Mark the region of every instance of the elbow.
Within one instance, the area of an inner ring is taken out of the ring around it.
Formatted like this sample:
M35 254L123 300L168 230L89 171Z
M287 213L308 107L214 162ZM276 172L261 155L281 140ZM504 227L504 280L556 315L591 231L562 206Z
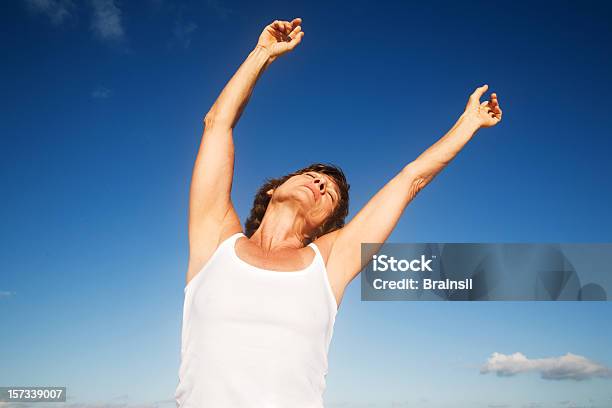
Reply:
M428 184L428 180L422 177L417 177L419 178L415 178L411 184L411 189L410 187L411 192L411 196L414 197Z
M427 185L430 179L425 173L418 168L418 163L412 162L404 168L403 172L405 177L407 181L410 197L413 198Z
M420 184L426 179L425 170L418 161L414 161L405 166L402 172L404 176L411 184L415 183Z
M215 128L219 128L221 127L231 129L233 126L230 119L219 114L213 109L207 113L204 119L204 127L209 130Z

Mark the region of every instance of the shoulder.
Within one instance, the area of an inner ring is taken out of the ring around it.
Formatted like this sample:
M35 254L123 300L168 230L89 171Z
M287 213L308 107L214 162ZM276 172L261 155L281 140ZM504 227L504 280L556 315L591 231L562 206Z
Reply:
M331 256L334 249L334 245L339 234L340 230L335 230L316 239L312 242L317 246L323 260L327 277L338 306L342 300L345 290L349 282L346 280L343 268L334 266L338 262L329 262Z
M340 230L336 230L317 238L313 242L317 247L326 265L327 264L335 242L337 237Z
M207 245L203 245L196 251L190 252L188 268L186 275L186 283L189 283L200 271L216 251L220 245L222 243L232 236L238 233L244 233L239 223L230 223L225 225L218 232L212 231L207 238L209 241Z
M219 238L217 243L217 247L223 242L232 236L238 233L244 233L244 232L240 224L238 223L239 224L235 224L229 225L225 227L220 231Z

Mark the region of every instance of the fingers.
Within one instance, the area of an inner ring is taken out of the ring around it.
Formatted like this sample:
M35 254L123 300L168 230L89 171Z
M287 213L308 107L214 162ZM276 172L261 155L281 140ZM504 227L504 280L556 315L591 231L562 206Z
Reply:
M276 20L269 25L269 30L270 34L274 36L278 42L285 42L291 45L291 49L297 45L296 43L291 44L294 39L298 39L301 40L301 36L299 34L301 30L301 26L302 18L295 18L290 22L282 20Z
M489 116L495 119L501 120L502 114L501 107L500 109L499 105L495 105L493 106L489 105L486 109Z
M289 41L291 41L296 38L301 31L301 25L300 27L299 25L295 27L288 36Z
M296 35L296 36L292 38L290 42L287 43L288 47L289 50L293 50L301 41L304 35L304 32L299 31Z
M502 111L500 107L495 93L491 95L491 100L480 103L480 107L481 111L491 118L497 120L495 121L500 121L502 117Z
M284 21L276 20L272 23L272 27L276 30L282 33L285 33L286 29L286 24L288 24L288 22Z
M497 95L496 93L492 93L491 96L490 103L497 106L499 105L499 101L498 100Z
M483 101L485 102L480 103L480 110L485 112L488 115L492 114L491 113L491 109L488 101Z
M482 86L477 88L476 89L471 95L470 97L473 99L480 100L480 99L488 89L488 84L487 86L486 84Z
M301 18L296 18L291 21L292 22L277 20L275 20L271 25L273 28L287 35L288 34L294 29L301 24L302 20Z
M503 119L502 118L502 111L500 108L499 110L496 114L495 117L499 120Z
M498 99L496 93L492 93L490 101L489 100L488 105L492 113L493 112L497 117L497 115L501 116L501 108L500 108Z
M482 102L480 100L488 89L488 85L484 85L479 87L471 94L469 99L468 106L478 104L480 112L485 114L496 121L500 121L502 117L502 111L500 107L498 98L496 93L491 93L490 100Z
M492 93L491 98L490 105L491 103L491 109L494 114L494 117L498 119L499 120L501 120L502 115L502 111L500 107L499 102L495 93Z

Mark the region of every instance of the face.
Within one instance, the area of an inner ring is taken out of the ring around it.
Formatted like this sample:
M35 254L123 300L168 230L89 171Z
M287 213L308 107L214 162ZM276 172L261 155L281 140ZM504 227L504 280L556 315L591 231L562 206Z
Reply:
M337 185L331 177L319 172L310 171L293 176L287 180L280 186L274 190L267 191L272 195L272 200L278 202L288 202L299 207L307 223L310 228L316 228L322 224L331 215L338 204L340 199L340 191Z

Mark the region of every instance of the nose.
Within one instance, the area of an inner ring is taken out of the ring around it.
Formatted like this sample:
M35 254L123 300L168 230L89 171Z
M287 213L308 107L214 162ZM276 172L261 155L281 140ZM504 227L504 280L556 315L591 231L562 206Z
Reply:
M315 184L319 186L318 187L322 194L323 193L324 193L326 188L326 184L325 180L318 178L317 177L314 181Z

